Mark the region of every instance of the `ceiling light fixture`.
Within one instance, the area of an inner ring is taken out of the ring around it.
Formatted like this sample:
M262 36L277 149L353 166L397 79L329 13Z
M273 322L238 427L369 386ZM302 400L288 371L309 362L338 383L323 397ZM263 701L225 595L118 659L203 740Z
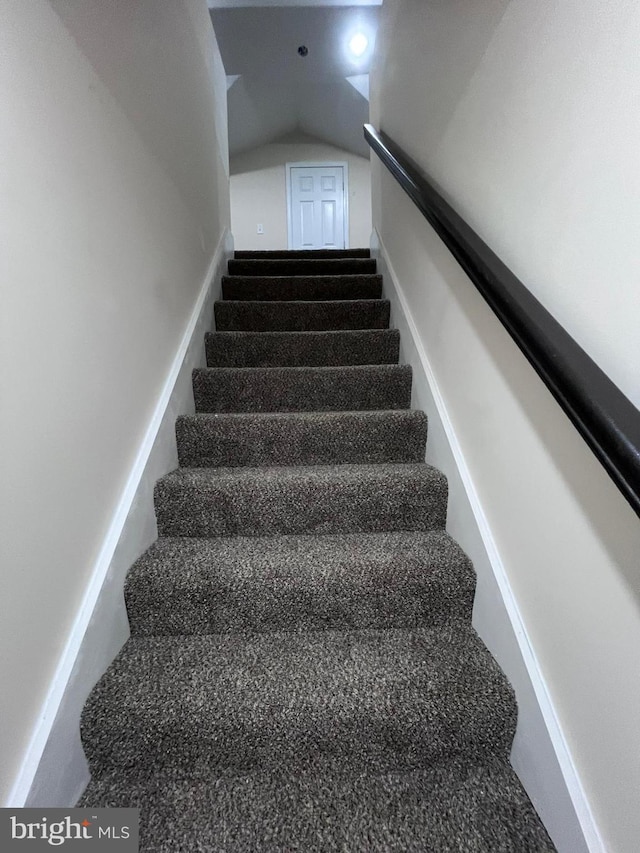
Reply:
M368 46L368 40L365 34L361 32L358 32L349 40L349 49L354 56L359 58L363 56Z

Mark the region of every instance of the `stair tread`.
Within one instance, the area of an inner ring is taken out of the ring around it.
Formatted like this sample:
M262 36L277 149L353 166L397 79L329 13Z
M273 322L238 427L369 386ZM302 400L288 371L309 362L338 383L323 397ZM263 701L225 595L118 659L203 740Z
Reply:
M229 483L257 482L270 483L310 481L316 483L346 483L350 481L367 481L376 482L383 480L390 482L409 479L413 480L435 482L445 481L444 475L436 468L423 462L417 463L347 464L302 466L281 466L217 468L213 470L208 468L178 468L161 477L156 483L182 485L195 488L219 488Z
M221 467L277 465L354 464L367 464L387 462L424 462L427 433L427 419L425 413L414 410L398 409L330 412L296 412L204 413L178 417L176 425L178 452L181 467Z
M193 775L216 768L223 774L242 774L252 770L303 767L316 758L338 759L362 770L428 767L432 762L452 754L480 760L487 749L506 758L517 722L514 695L502 671L466 620L453 620L437 628L299 632L293 641L287 632L130 638L93 691L83 711L82 730L92 771L98 775L119 767L130 777L142 778L162 766L183 768Z
M237 422L276 423L280 422L295 423L321 423L325 421L330 421L336 424L346 419L356 418L364 427L370 421L382 421L386 419L420 421L427 421L427 415L421 410L407 409L405 410L377 410L351 411L347 410L323 412L319 411L271 412L254 412L198 413L178 416L178 422L190 422L202 424L216 424L228 422Z
M409 850L424 850L427 838L431 853L498 853L556 853L519 780L507 761L487 758L480 763L453 762L425 769L364 775L344 769L281 774L262 772L227 779L213 774L201 780L185 780L168 773L157 774L141 784L128 784L118 775L91 782L80 804L95 807L137 807L141 809L141 853L174 853L178 850L220 850L222 837L227 853L264 853L276 851L347 850L351 853L404 853Z
M229 367L252 366L260 367L283 366L346 366L356 364L398 363L400 337L397 329L366 329L360 330L294 331L219 331L206 334L205 339L208 367Z
M370 627L418 627L445 621L456 615L470 620L475 578L471 563L457 544L443 531L421 532L393 532L372 534L306 535L273 537L171 538L158 539L136 562L126 578L125 595L133 635L150 635L256 631L342 629Z
M296 376L310 374L319 376L326 375L338 376L347 374L365 377L368 374L373 373L383 375L411 375L411 366L404 364L395 364L367 365L332 365L310 366L304 365L265 367L209 367L195 368L193 374L201 373L211 375L258 375L266 377L278 374Z
M193 371L193 383L196 412L213 412L330 410L405 409L410 407L412 371L409 365L384 364L377 365L254 367L228 367L198 368Z
M296 340L312 339L327 340L344 338L348 340L361 338L399 338L399 331L395 329L373 329L351 330L335 329L333 330L311 330L307 331L289 330L273 330L263 331L241 330L225 330L213 331L205 333L205 339L251 339Z
M353 300L299 301L243 301L227 300L217 301L214 307L217 330L276 331L317 331L347 329L388 328L390 307L388 300L376 299L366 300Z

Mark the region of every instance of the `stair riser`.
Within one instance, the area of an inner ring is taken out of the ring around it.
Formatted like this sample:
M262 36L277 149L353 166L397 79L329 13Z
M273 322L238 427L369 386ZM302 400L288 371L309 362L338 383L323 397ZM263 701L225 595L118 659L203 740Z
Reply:
M399 358L399 333L395 330L370 330L343 332L274 332L264 333L236 332L222 332L206 335L207 363L209 367L329 366L378 364L396 364Z
M273 714L272 709L264 709L265 728L234 731L234 723L210 733L210 742L197 726L180 728L180 724L157 727L152 723L140 732L134 730L123 740L121 730L110 731L113 747L89 766L95 778L119 768L122 780L142 781L151 774L167 770L194 777L214 774L221 777L256 772L267 766L274 771L302 772L319 760L346 764L355 772L410 771L440 762L452 761L462 755L464 760L481 763L486 752L507 760L514 732L495 732L496 721L490 718L468 722L472 730L461 734L450 748L439 744L447 735L436 726L401 728L401 720L396 725L384 723L378 730L370 714L358 716L348 723L337 718L329 721L308 718L309 729L302 729L287 715ZM403 697L396 696L392 698L400 706ZM154 742L159 744L158 751L152 751ZM490 729L486 735L481 728Z
M178 419L176 429L179 462L182 467L215 467L299 465L364 464L392 462L407 463L424 461L427 432L426 416L416 412L387 412L358 415L353 413L319 414L314 417L269 415L201 417L183 417Z
M421 473L402 472L385 477L381 472L362 477L349 472L324 479L321 469L317 475L255 477L238 481L228 478L209 478L205 484L164 478L155 486L155 503L159 536L224 536L241 535L254 536L307 533L380 532L394 530L424 531L445 528L447 489L445 478L431 468Z
M376 259L286 259L237 260L233 259L228 262L228 269L229 275L244 276L299 276L332 275L376 274Z
M411 368L406 366L382 366L376 367L327 368L292 368L242 369L224 368L198 369L192 374L196 412L269 412L389 410L409 408L411 396Z
M387 300L363 300L359 301L299 302L262 302L220 301L215 304L215 322L217 331L311 331L377 329L386 329L389 325L390 306Z
M242 590L229 590L213 579L193 588L176 587L163 601L153 601L153 588L140 585L128 594L127 603L131 633L135 636L197 635L240 632L304 631L432 627L445 623L452 615L470 618L472 599L462 597L450 608L441 585L435 583L427 587L418 582L404 589L382 588L375 594L367 582L314 591L313 595L304 587L291 586L284 590L262 584L247 584ZM320 601L314 596L319 592L323 593Z
M363 299L377 299L382 297L382 277L375 275L350 275L352 276L290 277L271 277L265 278L258 276L247 277L237 276L226 276L222 278L222 297L227 300L276 301L350 300Z
M370 250L365 248L358 249L332 250L238 250L234 252L234 259L272 260L275 259L311 259L370 258Z
M292 555L288 562L262 566L249 578L234 561L203 560L197 552L193 563L177 572L168 561L144 559L134 566L127 579L125 595L132 636L146 636L287 631L308 631L434 627L454 618L470 620L475 583L473 571L464 557L434 562L433 555L401 557L387 561L368 555L353 560L351 552L335 551L326 555L331 561L331 573L323 565L314 565L305 554Z

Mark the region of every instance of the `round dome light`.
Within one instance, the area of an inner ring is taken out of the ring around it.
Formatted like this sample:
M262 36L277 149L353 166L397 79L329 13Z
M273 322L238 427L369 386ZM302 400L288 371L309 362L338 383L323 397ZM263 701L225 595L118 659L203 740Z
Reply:
M358 32L349 40L349 48L353 55L360 58L365 52L368 46L368 39L362 32Z

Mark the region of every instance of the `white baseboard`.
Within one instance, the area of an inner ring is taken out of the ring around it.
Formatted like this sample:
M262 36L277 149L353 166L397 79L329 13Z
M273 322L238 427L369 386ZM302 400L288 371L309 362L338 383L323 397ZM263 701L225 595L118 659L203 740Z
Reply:
M473 625L502 668L515 690L518 703L518 724L511 757L513 765L560 853L606 853L603 843L561 727L508 577L447 410L405 295L378 234L373 231L371 248L384 282L385 297L391 301L391 325L401 331L401 361L413 367L413 406L427 412L429 423L427 461L446 473L449 484L449 498L447 528L473 561L477 576L477 590L474 604Z
M69 807L75 804L89 781L89 772L79 736L80 713L90 691L130 635L123 595L124 578L131 565L157 536L152 490L158 478L177 466L175 423L177 415L194 411L191 378L192 368L204 365L204 333L212 328L214 300L218 297L223 266L231 255L233 246L230 232L225 230L214 253L188 324L175 356L93 569L92 577L56 671L7 805L11 807Z

